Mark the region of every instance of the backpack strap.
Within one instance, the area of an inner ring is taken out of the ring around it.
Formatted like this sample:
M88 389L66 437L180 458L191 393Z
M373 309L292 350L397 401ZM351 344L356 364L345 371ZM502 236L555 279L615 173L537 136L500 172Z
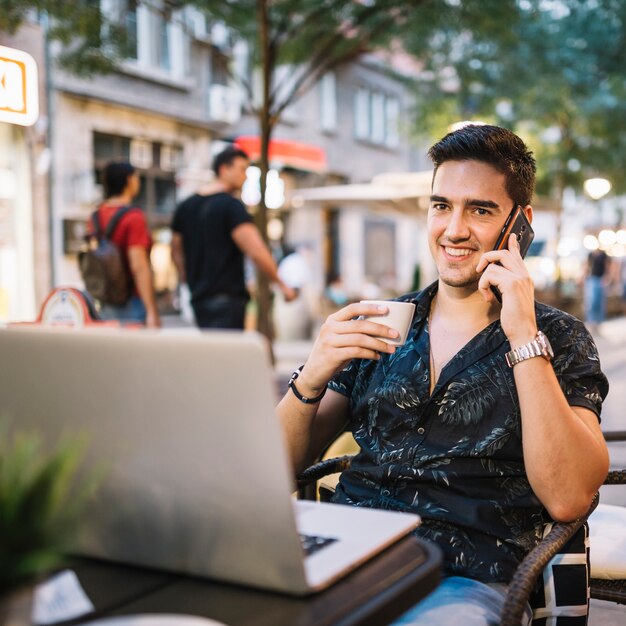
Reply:
M94 237L100 242L102 236L102 232L99 219L99 209L96 209L91 216L91 222L93 229L93 233L86 236L87 241L88 240Z
M112 237L114 231L120 221L124 215L133 208L130 206L122 206L117 211L112 217L108 223L104 233L104 237L108 240ZM100 230L98 226L97 232L98 236Z

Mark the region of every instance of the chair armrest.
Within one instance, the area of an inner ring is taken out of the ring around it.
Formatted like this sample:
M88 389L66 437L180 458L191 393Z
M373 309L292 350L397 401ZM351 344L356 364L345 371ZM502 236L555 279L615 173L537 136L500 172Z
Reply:
M354 455L345 455L345 456L333 458L319 462L305 469L297 476L296 481L298 489L298 498L306 498L305 488L321 478L328 475L341 472L349 468Z
M622 441L626 441L626 431L604 431L603 434L605 441L609 442Z
M603 484L606 485L611 485L626 484L626 469L619 470L610 470Z
M534 549L530 551L519 565L509 585L508 593L501 613L501 626L519 626L521 622L526 605L535 587L537 579L551 559L559 552L584 524L599 502L599 494L596 494L587 513L580 518L572 522L556 522L549 533ZM349 455L330 459L316 463L303 471L297 476L298 498L315 497L305 489L316 481L325 476L343 471L349 468L354 456ZM626 469L622 470L613 470L609 472L604 484L626 484Z
M509 585L507 596L501 614L501 626L519 626L522 621L524 610L536 583L537 579L551 559L555 556L584 524L599 502L599 494L596 494L589 509L585 515L572 522L555 522L549 533L535 548L530 551L519 565Z

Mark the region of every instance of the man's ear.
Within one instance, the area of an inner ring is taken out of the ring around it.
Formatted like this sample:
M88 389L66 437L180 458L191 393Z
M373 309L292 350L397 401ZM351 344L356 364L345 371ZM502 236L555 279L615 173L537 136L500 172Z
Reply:
M528 219L529 223L532 223L533 215L533 211L532 206L529 204L523 208L524 213L527 219Z

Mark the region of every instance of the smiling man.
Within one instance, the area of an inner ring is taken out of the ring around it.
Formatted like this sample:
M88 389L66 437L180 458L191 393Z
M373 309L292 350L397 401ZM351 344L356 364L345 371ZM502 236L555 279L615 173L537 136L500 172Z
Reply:
M308 360L279 406L297 471L316 457L326 441L343 428L350 428L361 450L343 475L334 498L336 502L420 513L423 521L416 533L437 543L444 553L445 577L438 589L396 622L404 624L457 624L460 615L466 625L498 624L507 585L520 561L540 541L545 524L551 520L572 520L585 513L608 471L608 454L599 425L600 406L609 389L592 339L580 320L534 300L534 289L514 235L503 250L492 251L509 213L519 205L530 221L535 175L535 160L521 139L504 128L471 124L445 136L428 151L435 169L427 224L430 247L440 278L424 290L398 298L417 304L408 341L397 349L381 340L398 334L358 316L381 314L371 305L353 303L326 319ZM501 291L501 304L490 288Z

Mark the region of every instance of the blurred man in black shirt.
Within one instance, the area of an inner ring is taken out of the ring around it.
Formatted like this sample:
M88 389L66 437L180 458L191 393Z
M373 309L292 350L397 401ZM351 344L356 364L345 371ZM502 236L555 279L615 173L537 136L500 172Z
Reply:
M245 206L235 195L240 192L246 179L246 172L249 162L246 153L236 148L228 148L215 157L213 167L216 177L215 181L182 202L177 208L172 224L172 258L178 271L180 282L188 284L191 294L191 301L197 325L202 328L220 328L243 329L246 307L249 297L244 278L244 255L249 256L260 271L279 287L288 302L297 296L295 291L283 283L278 276L276 264Z

